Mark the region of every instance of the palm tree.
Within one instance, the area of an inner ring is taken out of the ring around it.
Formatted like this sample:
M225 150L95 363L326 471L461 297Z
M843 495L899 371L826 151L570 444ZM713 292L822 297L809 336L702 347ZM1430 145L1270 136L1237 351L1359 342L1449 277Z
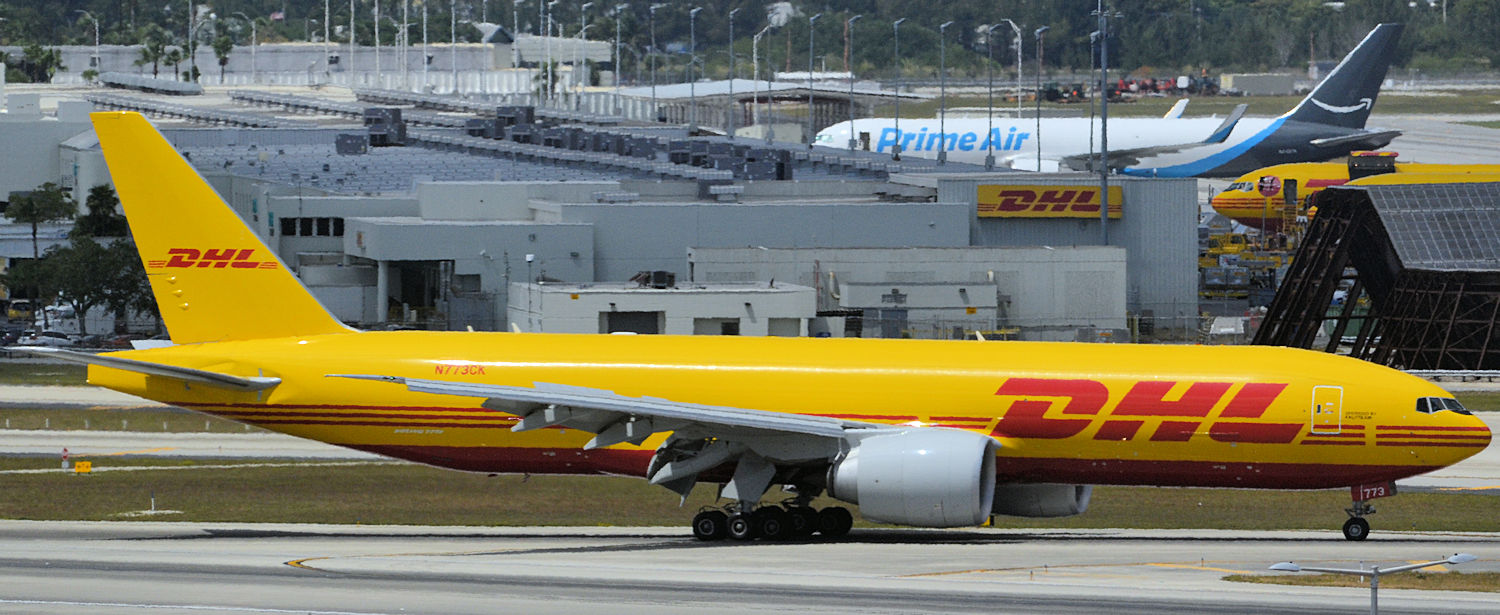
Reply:
M223 84L225 78L224 74L229 58L234 46L233 40L227 35L221 35L212 42L212 50L217 58L220 69L220 83Z
M37 190L26 193L12 193L11 199L4 212L4 216L17 223L30 225L33 248L33 263L40 261L38 234L39 225L50 222L71 218L77 213L77 204L57 185L49 181L40 186ZM40 298L41 294L38 286L33 297ZM45 312L43 308L44 324L48 324ZM37 310L46 306L38 303Z
M141 29L142 45L139 54L139 58L135 61L135 65L142 66L149 63L152 67L152 73L154 78L159 76L159 64L165 59L166 53L165 32L157 24L149 24Z

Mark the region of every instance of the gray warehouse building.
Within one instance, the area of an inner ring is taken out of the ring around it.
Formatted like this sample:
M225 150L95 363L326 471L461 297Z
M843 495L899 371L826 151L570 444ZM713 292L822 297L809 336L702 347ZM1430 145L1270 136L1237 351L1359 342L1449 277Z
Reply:
M1196 197L1194 181L1118 178L1110 194L1110 246L1100 246L1096 178L1084 175L1019 173L922 160L893 161L878 154L688 135L681 126L640 125L574 112L538 109L533 125L505 126L474 129L473 111L433 110L419 99L406 109L405 145L341 150L335 142L366 133L357 103L315 96L240 92L181 102L137 95L94 98L97 105L139 108L184 119L162 122L162 132L339 318L360 325L502 330L559 317L599 331L600 317L538 313L533 302L517 323L517 289L534 298L573 288L580 297L632 290L626 282L640 272L669 271L687 293L656 293L650 301L683 302L661 311L700 325L662 325L661 330L787 335L795 318L797 334L932 337L991 336L1037 339L1120 339L1137 316L1156 330L1188 330L1196 325ZM35 168L0 169L0 182L19 190L55 180L83 189L108 179L87 123L38 116L0 118L0 139L16 144L17 156L54 161ZM775 327L727 314L708 297L723 285L802 286L807 297L779 308ZM69 126L54 136L28 137L44 122ZM262 117L280 127L251 128ZM387 107L400 93L379 96Z

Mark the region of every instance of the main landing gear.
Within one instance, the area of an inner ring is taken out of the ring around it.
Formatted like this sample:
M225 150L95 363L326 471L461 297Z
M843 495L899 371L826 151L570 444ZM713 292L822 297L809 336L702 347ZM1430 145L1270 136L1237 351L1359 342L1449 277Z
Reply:
M794 503L783 506L773 505L757 506L749 514L742 513L740 505L702 510L693 518L692 527L694 537L703 541L714 541L730 538L741 541L747 541L759 538L767 540L784 540L805 539L817 534L827 538L836 538L846 535L852 527L853 517L847 509L842 507L830 507L820 510Z
M1351 541L1361 541L1368 537L1370 530L1370 524L1364 517L1377 511L1367 501L1355 500L1350 508L1344 510L1351 516L1344 524L1342 529L1344 537Z

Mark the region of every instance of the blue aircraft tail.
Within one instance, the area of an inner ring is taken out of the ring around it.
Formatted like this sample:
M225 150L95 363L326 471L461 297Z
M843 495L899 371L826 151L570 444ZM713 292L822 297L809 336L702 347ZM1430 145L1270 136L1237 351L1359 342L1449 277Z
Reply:
M1396 50L1396 45L1403 30L1403 24L1380 24L1375 28L1293 109L1285 116L1288 120L1360 129L1364 127Z

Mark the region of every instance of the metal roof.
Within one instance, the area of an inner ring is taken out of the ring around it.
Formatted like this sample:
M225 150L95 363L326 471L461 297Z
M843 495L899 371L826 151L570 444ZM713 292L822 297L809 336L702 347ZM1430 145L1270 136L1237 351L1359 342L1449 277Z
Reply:
M1387 185L1362 187L1379 215L1401 262L1407 268L1440 271L1500 271L1500 189L1500 183L1455 183L1449 184Z
M699 97L728 96L730 92L731 80L699 81L691 85L686 83L658 84L655 89L657 98L666 100L687 99L692 95ZM797 82L733 79L733 94L738 98L750 98L757 91L783 94L800 91L805 95L809 88L805 82ZM855 97L886 99L898 98L914 100L928 100L929 96L913 93L862 87L857 83L854 91ZM814 83L811 88L813 92L831 97L847 98L849 94L848 84L826 83ZM649 86L625 88L620 91L622 96L637 98L651 98L653 89Z

